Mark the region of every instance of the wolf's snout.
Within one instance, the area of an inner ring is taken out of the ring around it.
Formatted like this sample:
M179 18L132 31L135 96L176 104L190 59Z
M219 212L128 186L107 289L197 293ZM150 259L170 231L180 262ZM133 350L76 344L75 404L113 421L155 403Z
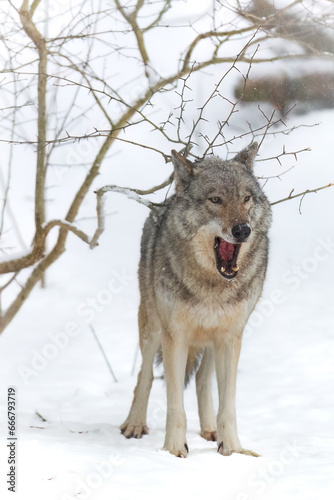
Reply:
M236 225L232 228L232 233L235 238L236 238L239 243L243 242L247 239L251 232L251 229L248 223L244 223Z

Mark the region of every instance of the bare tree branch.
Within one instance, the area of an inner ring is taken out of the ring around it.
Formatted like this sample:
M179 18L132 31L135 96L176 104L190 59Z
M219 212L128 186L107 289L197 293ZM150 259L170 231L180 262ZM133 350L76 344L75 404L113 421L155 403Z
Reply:
M294 199L299 197L303 197L308 194L311 193L316 193L321 190L334 186L334 183L329 183L327 185L312 189L308 189L301 193L300 193L293 195L294 189L293 189L287 197L276 201L271 203L272 206L280 203Z
M32 16L39 4L41 0L34 0L30 13L29 10L29 0L24 0L20 10L20 17L24 31L33 42L39 54L38 81L38 141L36 173L35 200L35 217L36 233L35 237L37 246L41 247L42 229L42 225L45 219L45 203L44 199L45 179L46 172L45 159L46 129L46 111L47 57L47 50L46 41L37 29L32 20ZM43 253L42 247L40 252Z
M163 207L163 204L155 203L141 197L143 196L154 193L170 185L173 181L174 177L174 173L169 176L167 180L162 183L147 190L143 190L116 186L105 186L96 191L97 199L96 211L97 213L97 228L92 238L90 245L92 249L98 244L98 240L104 230L104 214L103 197L106 192L114 192L124 194L130 199L132 199L152 210L158 217L159 213L159 207Z
M118 0L102 9L100 3L94 0L81 4L59 5L58 15L70 21L50 38L43 35L32 18L43 12L41 0L23 0L20 10L9 0L6 8L0 6L4 28L0 42L5 47L8 57L2 58L1 88L4 98L1 143L26 145L37 151L34 206L35 234L32 248L19 258L8 254L7 261L0 263L0 273L15 273L0 292L9 291L21 269L34 266L7 310L0 316L0 332L9 324L44 273L64 252L68 234L72 233L93 248L97 244L104 227L103 201L105 192L119 192L146 206L159 215L161 207L145 197L171 185L172 175L158 186L143 190L112 185L101 188L96 192L97 228L92 238L78 226L78 215L83 203L116 144L135 146L162 155L166 163L170 161L171 144L196 158L199 153L193 145L200 136L205 142L204 155L222 146L228 150L234 139L262 137L262 141L270 134L291 133L296 127L286 128L282 116L259 109L262 123L227 132L238 109L239 97L233 102L222 89L222 83L234 71L242 72L245 86L252 67L267 62L309 59L310 52L320 54L323 60L333 58L332 51L321 51L314 41L293 33L291 21L285 29L277 24L278 19L294 18L294 8L304 9L301 1L292 1L282 9L259 16L250 9L237 11L225 4L236 15L230 24L219 22L220 1L215 2L214 12L199 20L161 24L172 4L171 0L156 2ZM45 210L49 174L53 165L64 167L62 173L78 165L78 185L73 186L72 197L63 215L47 221ZM168 70L154 70L146 43L158 28L173 36L176 29L187 30L188 43L179 48L180 59L168 64ZM201 106L187 98L196 74L214 66L219 67L218 83L210 88ZM201 132L200 127L208 118L209 105L215 99L224 104L224 117L219 120L216 130ZM293 45L286 43L282 54L270 48L273 38L288 39L296 41ZM46 237L55 226L59 228L56 241L51 249L46 248ZM275 204L308 194L330 186L331 184L279 200ZM284 151L274 157L280 164L285 156L299 154L308 148L292 153ZM84 139L90 147L89 154L76 153ZM160 110L164 91L169 93L171 104ZM34 107L28 108L27 103L36 103L37 88L37 135L35 131ZM130 47L123 43L132 35L137 43ZM318 15L317 26L320 30L327 21ZM297 25L310 20L308 12ZM8 228L8 208L3 213ZM68 154L60 155L62 146ZM7 188L5 205L10 194ZM79 179L80 169L86 169ZM15 90L15 101L10 95ZM46 113L46 102L51 104ZM105 30L106 22L111 29ZM236 45L240 51L235 55ZM157 132L160 142L155 140Z
M140 10L144 4L144 0L138 0L136 5L133 11L129 14L127 14L126 10L121 4L119 0L115 0L115 3L124 18L130 25L136 38L139 51L146 69L149 62L149 57L145 45L144 41L143 32L140 28L137 22L137 17ZM144 71L148 75L146 72L147 70Z

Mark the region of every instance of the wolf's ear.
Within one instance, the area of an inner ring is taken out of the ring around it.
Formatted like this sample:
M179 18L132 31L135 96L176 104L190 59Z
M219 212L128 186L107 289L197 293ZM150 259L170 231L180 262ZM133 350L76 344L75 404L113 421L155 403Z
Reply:
M176 190L183 190L189 182L193 174L193 163L177 152L178 151L173 150L171 152L175 175Z
M255 142L251 144L246 148L241 151L234 157L233 161L238 162L245 165L247 168L251 170L253 166L254 160L256 156L258 149L258 144L259 143Z

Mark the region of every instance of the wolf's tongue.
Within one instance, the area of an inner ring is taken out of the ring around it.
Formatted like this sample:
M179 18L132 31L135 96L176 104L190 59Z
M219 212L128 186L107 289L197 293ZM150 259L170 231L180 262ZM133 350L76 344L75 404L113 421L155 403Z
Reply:
M232 260L234 253L234 244L229 243L222 239L220 239L219 242L219 254L222 260L226 262Z

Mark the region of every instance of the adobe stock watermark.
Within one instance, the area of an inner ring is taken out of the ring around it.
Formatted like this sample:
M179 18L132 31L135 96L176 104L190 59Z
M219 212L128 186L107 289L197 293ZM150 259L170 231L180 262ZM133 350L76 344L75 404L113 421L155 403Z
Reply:
M59 353L65 350L72 340L80 335L87 324L91 324L99 313L101 313L106 307L110 305L115 295L122 293L135 276L123 271L120 273L114 269L106 286L98 291L94 296L90 296L76 306L76 317L66 323L61 331L47 333L48 341L39 349L32 349L30 363L18 365L17 370L22 380L26 386L55 359L58 357Z
M327 239L319 238L316 239L317 244L313 250L312 254L302 259L301 263L292 265L282 276L282 282L289 287L289 291L294 293L302 286L303 282L307 281L319 268L325 262L334 254L334 239L327 235ZM287 293L280 289L276 289L271 292L269 297L260 299L244 330L244 338L250 337L258 327L262 325L265 320L273 315L278 307L287 300Z
M240 493L236 496L236 500L255 500L266 491L266 489L280 477L284 474L285 470L301 455L295 439L293 442L286 445L281 451L277 459L271 460L269 462L265 467L261 467L255 472L250 475L247 481L246 488L247 486L247 492L245 491Z
M61 500L71 500L76 499L85 500L91 497L92 494L107 480L114 474L116 469L125 463L125 458L118 455L111 455L107 460L95 463L91 466L94 470L84 478L86 479L76 478L75 491L73 495L66 493L64 493L60 496Z
M327 261L329 257L334 254L334 239L327 235L327 241L321 238L317 238L317 245L314 249L312 255L304 258L299 265L293 265L290 270L284 273L282 277L282 281L289 286L292 292L294 292L298 290L304 281L308 280L310 276L316 272L321 264Z

